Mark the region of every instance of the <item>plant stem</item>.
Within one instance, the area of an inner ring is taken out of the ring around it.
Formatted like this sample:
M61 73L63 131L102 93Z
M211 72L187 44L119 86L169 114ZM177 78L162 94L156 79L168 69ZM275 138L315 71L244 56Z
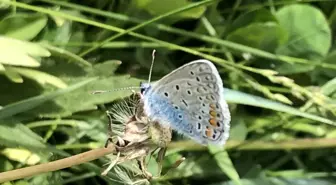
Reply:
M228 141L225 145L225 150L295 150L314 149L329 148L336 147L336 138L311 138L307 139L298 139L287 141L259 141L261 140L255 141ZM207 150L207 147L196 144L191 141L181 141L179 142L173 142L168 146L169 150L173 150L177 152L176 150L191 151L198 151Z
M95 149L76 155L66 158L46 163L28 167L14 170L0 173L0 183L24 178L48 172L55 171L66 168L74 166L94 160L111 153L116 149L111 145L107 148L103 148Z

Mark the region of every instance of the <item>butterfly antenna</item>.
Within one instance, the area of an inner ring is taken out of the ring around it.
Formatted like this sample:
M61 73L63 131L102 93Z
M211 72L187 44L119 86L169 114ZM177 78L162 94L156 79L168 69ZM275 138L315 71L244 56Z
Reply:
M94 91L90 94L99 94L103 93L112 92L123 90L140 89L139 88L141 87L123 87L125 88L120 88L109 90L102 90Z
M155 54L156 50L154 49L152 53L152 60L149 73L148 84L150 83L151 79L152 71L154 63L155 58Z

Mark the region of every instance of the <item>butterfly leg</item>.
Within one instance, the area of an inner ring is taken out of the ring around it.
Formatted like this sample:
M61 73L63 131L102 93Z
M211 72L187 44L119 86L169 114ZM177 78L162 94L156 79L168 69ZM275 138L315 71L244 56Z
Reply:
M106 140L105 144L105 148L107 148L110 143L113 143L112 134L113 136L112 126L112 122L113 124L112 118L109 111L106 111L107 116L109 121L108 124L108 137L110 137Z
M158 176L161 176L162 168L162 163L164 159L167 148L165 146L164 148L160 148L159 152L158 153L158 157L157 155L156 161L158 165Z
M110 165L100 174L104 176L107 175L108 172L116 165L119 160L120 154L120 152L118 152L116 159L110 163Z
M145 160L146 156L143 156L141 157L137 160L138 162L139 167L143 174L147 179L152 179L153 175L149 172L148 172L145 164Z

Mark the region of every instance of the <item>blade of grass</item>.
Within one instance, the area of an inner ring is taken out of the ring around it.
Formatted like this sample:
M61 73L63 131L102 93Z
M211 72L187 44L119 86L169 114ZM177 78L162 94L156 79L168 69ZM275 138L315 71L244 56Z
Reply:
M78 62L78 64L88 67L89 67L93 66L87 61L79 56L61 48L56 47L51 45L47 43L41 43L41 45L42 45L50 51L54 56L56 55L62 57L67 58L71 61Z
M35 6L33 6L22 3L10 1L8 4L17 6L18 7L35 11L55 16L59 16L70 20L98 27L117 32L121 34L125 32L130 35L139 38L161 44L166 47L183 51L194 55L199 56L217 63L223 66L227 67L231 66L242 69L259 74L264 75L262 72L256 69L238 64L232 63L220 58L209 55L184 47L147 36L140 34L131 31L105 24L75 16L56 11ZM288 62L308 63L308 60L303 59L277 55L243 45L230 42L210 37L208 37L208 40L222 45L228 47L230 46L232 49L243 50L243 51L263 57L276 60L282 60ZM336 66L330 66L328 67L336 69ZM201 37L205 37L202 34ZM313 64L315 62L309 62Z
M334 121L321 117L311 114L303 112L297 109L278 102L270 100L257 96L256 96L238 91L233 90L225 88L224 92L224 96L227 101L230 102L240 104L249 105L264 108L282 112L306 118L316 121L336 126L336 124Z
M157 43L161 44L169 48L177 49L194 55L199 56L217 63L228 68L233 66L237 68L242 69L265 76L270 76L265 71L261 69L257 69L239 64L232 63L220 58L205 54L201 52L184 47L157 39L136 33L130 31L128 34L133 36L139 38ZM14 5L18 7L35 11L48 14L55 16L59 16L70 20L79 22L98 27L121 33L125 32L126 30L116 27L90 20L79 17L74 16L60 12L34 6L28 5L23 3L15 2L10 1L9 4ZM258 52L262 52L270 57L270 58L275 57L274 59L279 58L291 58L286 56L279 56L259 50L245 46L239 44L231 43L239 48L244 48L257 51ZM296 85L298 89L310 95L309 97L314 96L310 92L300 86ZM215 41L228 42L225 41L209 37ZM304 59L299 59L302 60Z
M208 147L208 148L211 154L213 154L216 161L218 165L225 174L237 185L242 185L241 181L240 183L240 178L238 173L235 168L227 152L222 148L215 147L211 146Z
M148 25L160 30L188 37L190 37L214 44L216 44L239 51L252 54L256 56L289 63L302 63L312 65L316 65L325 68L336 69L336 65L323 63L322 64L304 59L286 56L281 55L277 55L261 50L228 41L193 32L187 31L182 29L174 28L163 24L153 23ZM83 6L62 1L55 1L39 0L46 3L55 4L85 12L110 18L123 21L140 24L144 22L144 20L116 13L104 11L97 9Z
M155 17L149 20L143 22L131 28L110 37L101 42L100 44L89 49L81 53L80 56L83 56L100 47L106 43L129 33L136 30L146 26L152 23L165 18L176 14L184 11L192 9L198 7L206 5L212 3L217 0L205 0L199 2L190 4L186 6L176 9Z
M258 140L248 141L250 140L243 141L229 140L225 145L225 149L229 151L232 150L240 151L245 150L257 151L274 150L302 150L315 149L332 148L336 147L336 138L308 138L306 139L296 139L284 141L266 141ZM176 142L171 142L168 147L167 155L173 153L181 151L203 151L208 150L208 147L200 145L195 145L195 142L191 141L178 141Z

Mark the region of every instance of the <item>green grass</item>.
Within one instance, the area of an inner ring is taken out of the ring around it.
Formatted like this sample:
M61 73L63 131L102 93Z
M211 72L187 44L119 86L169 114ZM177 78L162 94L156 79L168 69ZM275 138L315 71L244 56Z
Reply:
M222 77L225 89L224 97L228 101L232 118L230 136L225 149L201 146L188 139L175 134L163 162L163 171L167 171L174 162L183 156L187 159L178 167L151 181L152 184L264 185L269 184L316 184L335 185L335 153L333 149L336 145L336 53L333 39L336 26L336 1L305 0L298 3L288 1L244 1L240 0L230 1L209 0L199 1L138 0L128 1L81 1L75 0L67 1L45 0L19 1L1 1L0 44L0 139L1 146L0 172L26 167L31 162L30 155L38 156L37 163L45 163L101 147L105 144L107 136L107 119L105 111L131 94L131 91L118 91L92 96L92 91L138 86L140 81L146 81L148 77L152 50L156 49L152 80L158 80L174 69L195 59L203 58L214 62ZM32 177L10 182L6 184L121 184L148 184L149 182L138 175L140 171L134 161L116 166L105 176L100 175L109 159L101 157L94 161L66 169L40 174ZM157 167L155 161L151 159L148 165L149 171L156 175ZM12 148L22 149L15 152Z

